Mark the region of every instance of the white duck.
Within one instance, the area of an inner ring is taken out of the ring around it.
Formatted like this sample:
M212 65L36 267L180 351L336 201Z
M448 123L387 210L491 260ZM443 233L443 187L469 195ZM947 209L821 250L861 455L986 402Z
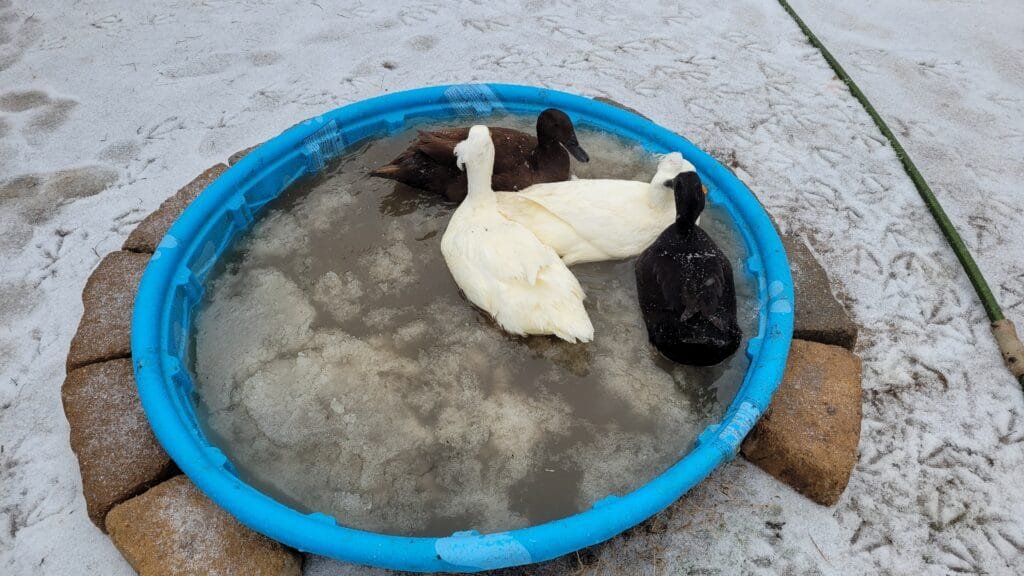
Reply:
M583 305L585 294L576 278L553 250L541 242L526 228L505 218L498 211L491 180L494 161L494 146L487 126L478 125L471 128L467 139L457 145L455 151L458 166L466 168L468 184L467 197L455 211L441 240L441 250L453 278L471 302L491 315L504 330L516 335L537 334L553 334L569 342L590 342L593 338L593 326Z
M675 221L676 213L672 180L678 173L695 171L695 167L676 152L662 156L656 174L650 183L622 180L600 179L582 179L533 185L515 193L497 193L497 208L503 215L529 229L540 241L554 249L567 265L589 262L629 258L638 254L651 245L661 232Z

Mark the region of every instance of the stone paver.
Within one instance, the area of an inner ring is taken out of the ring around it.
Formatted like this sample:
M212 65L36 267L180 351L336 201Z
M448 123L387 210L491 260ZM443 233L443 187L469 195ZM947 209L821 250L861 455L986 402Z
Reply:
M243 158L249 153L255 149L259 145L255 145L238 151L231 155L228 160L228 165L233 166Z
M856 343L858 328L844 308L833 295L829 278L801 237L783 234L782 238L794 279L795 299L794 338L840 346L852 351Z
M108 254L95 269L87 282L82 295L84 310L78 329L72 340L66 363L67 372L91 363L130 356L130 331L132 310L136 290L150 255L121 251Z
M845 488L857 459L861 420L861 360L845 348L794 339L784 378L767 412L743 443L741 450L746 458L807 497L823 505L835 504Z
M103 530L106 513L115 505L138 494L173 474L176 468L154 437L139 400L130 358L87 365L68 374L62 388L62 401L70 429L70 444L78 459L88 514L93 522Z
M301 559L295 552L245 527L202 494L185 476L179 475L152 488L143 494L116 506L107 516L107 527L113 542L140 576L190 576L201 574L252 576L298 576L301 572Z
M132 232L124 244L122 249L138 252L154 252L158 244L174 222L191 202L211 183L227 169L228 165L221 163L211 167L183 187L175 194L163 202L156 211L147 216Z
M640 112L633 108L620 103L610 98L605 97L601 96L593 97L593 101L594 100L617 107L619 108L635 114L646 119L650 119L649 117Z

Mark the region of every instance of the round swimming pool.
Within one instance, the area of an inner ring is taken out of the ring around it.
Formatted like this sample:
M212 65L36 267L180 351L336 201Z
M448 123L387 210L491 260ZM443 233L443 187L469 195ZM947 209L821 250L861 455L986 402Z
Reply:
M430 87L386 95L352 104L301 123L255 149L203 191L174 224L156 250L139 286L133 317L132 354L141 400L157 437L184 473L208 496L250 528L297 549L350 562L403 570L468 572L525 564L550 559L608 539L665 508L737 451L740 443L766 408L782 376L792 334L794 291L782 243L761 205L735 175L685 139L639 116L588 98L536 87L483 84ZM747 271L757 279L760 309L758 331L749 341L750 370L722 420L702 432L694 448L669 469L632 493L606 496L587 511L557 520L512 531L484 534L469 529L441 538L395 536L347 528L326 514L297 512L241 481L225 454L205 437L196 419L190 370L191 324L207 278L221 256L252 224L259 211L301 177L321 171L330 160L369 140L400 132L417 122L459 119L467 124L483 122L493 113L535 115L549 106L563 109L577 125L599 129L636 142L655 154L678 150L695 165L715 201L727 209L748 248Z

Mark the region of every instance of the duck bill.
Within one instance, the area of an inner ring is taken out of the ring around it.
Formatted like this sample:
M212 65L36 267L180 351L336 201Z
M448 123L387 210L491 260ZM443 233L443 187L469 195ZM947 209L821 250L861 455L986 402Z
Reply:
M584 163L589 162L589 155L580 146L576 140L563 144L567 151L577 160Z

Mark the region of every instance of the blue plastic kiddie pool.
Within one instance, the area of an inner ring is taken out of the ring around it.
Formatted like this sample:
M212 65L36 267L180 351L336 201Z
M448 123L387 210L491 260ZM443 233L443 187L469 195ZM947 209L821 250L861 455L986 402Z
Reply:
M793 286L781 240L759 202L737 177L689 141L637 115L588 98L547 89L515 85L481 84L430 87L390 94L351 104L300 123L255 149L206 188L173 225L152 256L137 293L132 326L132 356L142 404L159 441L184 473L210 498L250 528L296 549L355 563L411 571L471 572L543 561L604 541L661 511L737 452L740 443L767 407L783 373L793 333ZM306 514L286 506L241 481L223 452L206 439L195 417L189 359L191 324L207 278L217 261L239 235L249 229L259 211L299 178L322 170L326 162L365 141L403 131L415 123L459 119L467 124L485 122L492 113L535 115L549 106L564 110L576 124L606 131L637 143L653 153L680 151L697 169L714 202L725 205L748 250L747 271L756 277L760 308L758 333L749 340L750 367L739 390L720 423L708 427L699 437L693 449L662 474L630 493L605 497L588 510L559 520L506 532L482 534L470 529L440 538L396 536L348 528L339 520L321 513Z

